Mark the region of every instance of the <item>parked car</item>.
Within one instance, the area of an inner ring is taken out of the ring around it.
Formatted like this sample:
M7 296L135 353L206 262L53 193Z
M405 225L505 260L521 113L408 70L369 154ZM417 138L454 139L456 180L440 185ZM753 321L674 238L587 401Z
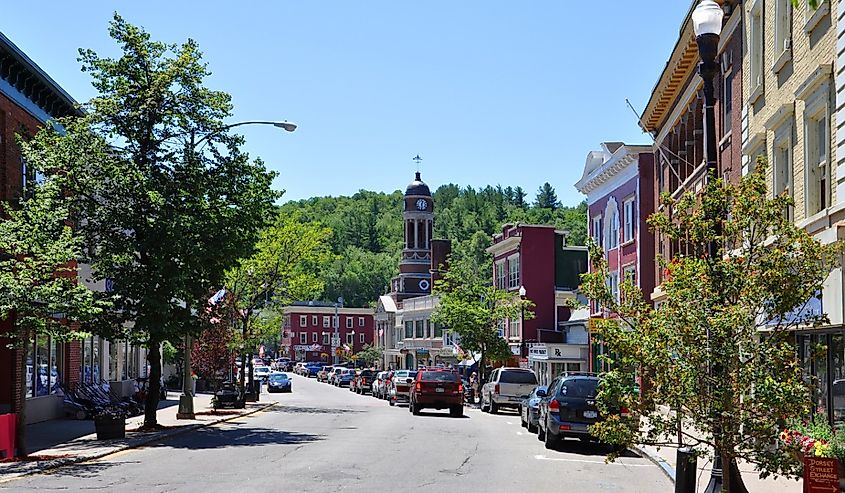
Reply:
M329 373L331 372L332 368L331 366L322 366L322 367L317 373L316 378L318 382L327 382L328 380Z
M481 412L497 413L500 408L518 408L524 396L530 394L538 382L533 371L528 369L503 367L495 369L492 373L489 381L481 388Z
M266 382L271 374L271 369L267 366L255 366L253 371L255 376L256 380L260 382Z
M322 369L322 363L316 362L312 362L304 364L303 376L310 377L316 377L317 373Z
M371 390L372 396L383 400L386 396L386 385L392 372L386 371L381 371L376 374L372 386Z
M425 408L444 409L448 408L452 417L463 417L463 387L460 376L456 371L441 369L429 369L417 372L414 384L410 389L409 404L409 409L412 414L419 415L420 411Z
M298 375L302 375L304 368L305 363L303 362L298 362L294 364L293 372Z
M222 407L245 408L245 401L240 391L240 387L233 382L228 381L223 383L222 382L220 389L215 392L215 396L212 408L217 409Z
M364 369L359 371L356 375L355 386L354 391L359 394L365 394L372 391L373 383L375 379L376 372L370 369Z
M345 386L349 386L351 382L355 375L355 370L348 368L342 368L335 376L336 386L341 387Z
M410 394L410 388L418 372L411 370L396 370L393 374L388 387L388 396L389 404L393 406L400 402L408 402Z
M533 433L537 432L538 421L539 419L539 404L542 398L546 396L547 388L546 386L537 386L529 395L525 397L519 407L521 424L522 426L527 428L529 432Z
M291 380L286 373L275 372L271 374L267 383L267 389L269 393L278 392L292 392L292 384Z
M596 406L596 396L600 378L594 375L578 374L563 374L554 379L549 385L547 395L541 398L539 405L538 428L538 439L545 442L546 448L553 449L565 437L579 438L583 441L595 440L590 431L591 426L604 419Z

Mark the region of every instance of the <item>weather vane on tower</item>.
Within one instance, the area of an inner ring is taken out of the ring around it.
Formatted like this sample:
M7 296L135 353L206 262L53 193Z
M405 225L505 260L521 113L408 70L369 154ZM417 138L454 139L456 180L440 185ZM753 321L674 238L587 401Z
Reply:
M420 171L420 164L423 159L421 158L419 154L418 154L411 160L415 161L416 165L416 170L418 174Z

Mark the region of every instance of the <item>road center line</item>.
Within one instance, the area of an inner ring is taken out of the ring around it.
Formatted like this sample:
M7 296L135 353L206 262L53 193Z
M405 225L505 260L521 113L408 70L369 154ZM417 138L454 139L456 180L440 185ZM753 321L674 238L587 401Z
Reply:
M606 463L603 461L595 461L579 459L559 458L553 458L547 457L543 455L534 455L535 459L540 460L570 462L585 463L594 464L613 465L629 467L655 467L650 464L632 464L616 462Z

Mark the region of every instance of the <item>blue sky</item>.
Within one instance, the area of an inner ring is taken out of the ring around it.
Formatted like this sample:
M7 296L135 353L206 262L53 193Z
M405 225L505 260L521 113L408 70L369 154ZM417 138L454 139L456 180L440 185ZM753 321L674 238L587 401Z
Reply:
M583 198L572 186L580 178L586 155L603 141L651 143L624 102L627 97L641 112L674 44L689 1L654 2L549 0L525 2L478 0L410 2L398 1L218 1L79 1L49 2L34 10L27 2L5 2L0 19L0 29L76 99L84 101L93 95L89 77L79 71L76 48L91 48L105 55L116 55L116 47L107 34L107 23L116 9L131 22L143 26L158 40L178 43L190 37L198 41L213 74L207 85L232 94L235 106L234 120L287 119L301 125L292 135L270 127L244 128L248 151L281 173L275 186L286 190L285 200L328 195L350 195L361 189L388 191L402 189L413 178L415 154L423 156L423 179L434 188L442 184L523 186L531 199L545 180L554 185L563 204L575 204Z

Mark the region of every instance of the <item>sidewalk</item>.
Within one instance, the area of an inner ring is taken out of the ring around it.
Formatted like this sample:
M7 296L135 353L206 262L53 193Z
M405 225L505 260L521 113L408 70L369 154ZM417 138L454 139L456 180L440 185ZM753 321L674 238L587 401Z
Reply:
M740 463L740 469L745 485L750 493L801 493L803 489L802 482L780 477L776 479L772 477L760 479L758 473L754 471L754 466L746 463ZM633 447L636 452L648 458L659 465L674 483L677 458L677 447L667 446L659 448L648 446ZM710 478L712 461L700 456L697 463L698 490L703 492Z
M226 414L196 416L196 420L177 420L178 401L165 401L158 411L158 423L168 428L160 431L140 433L132 431L143 425L144 415L126 419L126 439L97 441L93 420L54 420L27 426L27 439L31 456L43 456L46 460L38 460L0 463L0 484L17 478L62 466L100 458L124 450L134 448L178 434L226 421L257 412L273 405L275 401L267 400L255 403L247 403L246 409L230 409L220 410ZM211 394L198 394L194 400L195 413L210 412Z

